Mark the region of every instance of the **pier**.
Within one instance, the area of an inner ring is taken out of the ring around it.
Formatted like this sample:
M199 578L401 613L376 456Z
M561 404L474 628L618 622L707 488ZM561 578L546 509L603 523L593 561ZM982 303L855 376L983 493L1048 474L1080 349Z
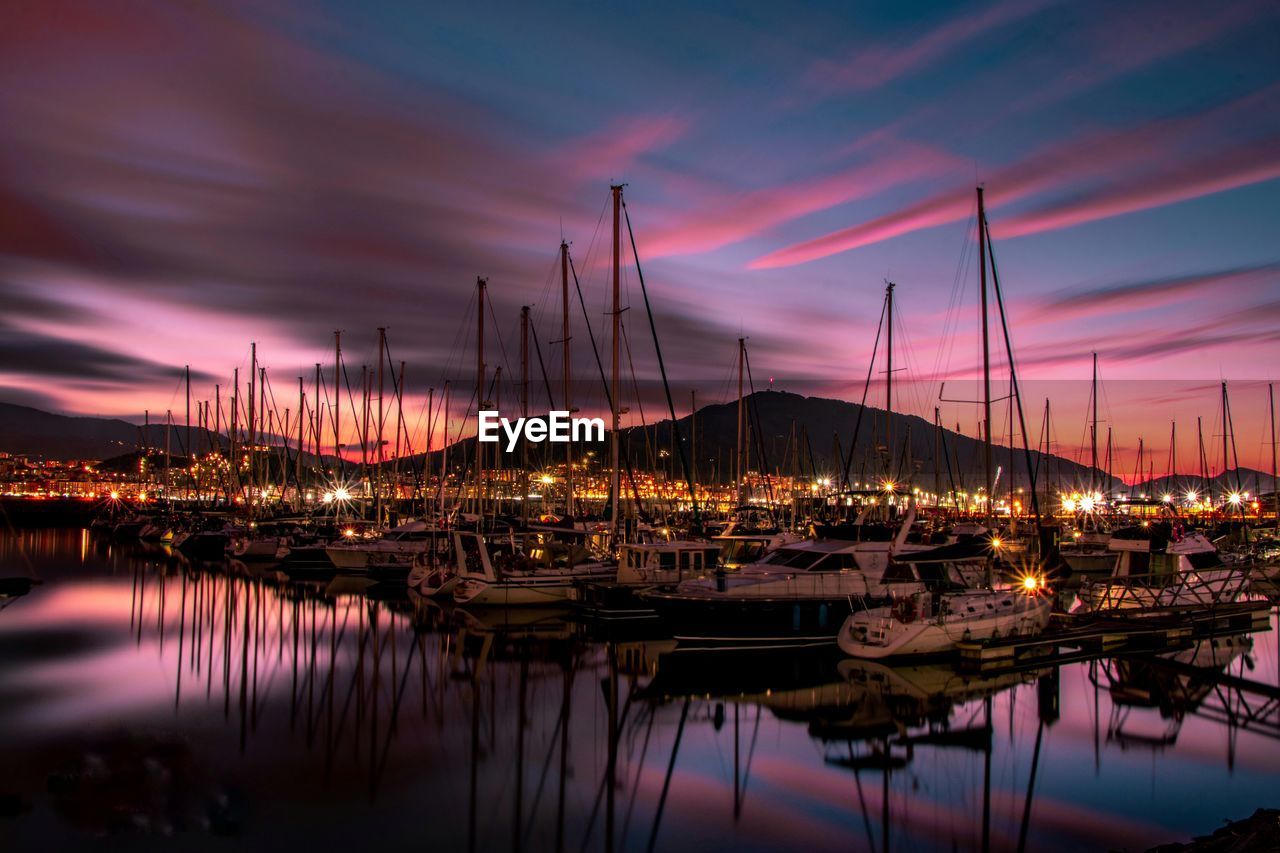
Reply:
M1228 635L1268 630L1272 604L1265 599L1220 604L1212 608L1193 606L1110 612L1104 614L1056 614L1047 631L1035 637L1006 637L983 642L959 642L958 647L960 667L969 671L993 674L1053 664L1071 663L1130 653L1169 652L1191 647L1196 641Z

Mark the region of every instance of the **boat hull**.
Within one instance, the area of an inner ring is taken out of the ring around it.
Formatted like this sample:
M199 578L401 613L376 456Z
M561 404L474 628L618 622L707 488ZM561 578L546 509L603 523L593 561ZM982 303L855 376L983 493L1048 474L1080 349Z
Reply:
M834 642L842 624L855 610L862 607L864 599L841 596L806 598L723 598L688 596L659 592L641 593L642 599L652 606L663 623L682 646L729 648L749 646L780 647L800 647L826 645Z
M476 579L463 579L453 587L454 601L459 604L489 607L514 607L564 605L569 599L573 584L572 578L525 578L491 581Z
M841 650L850 656L871 659L949 654L955 651L959 642L979 642L1001 637L1038 635L1047 627L1053 604L1048 598L1028 599L1014 610L958 621L921 620L913 623L903 623L890 615L887 608L855 614L842 627L838 641Z

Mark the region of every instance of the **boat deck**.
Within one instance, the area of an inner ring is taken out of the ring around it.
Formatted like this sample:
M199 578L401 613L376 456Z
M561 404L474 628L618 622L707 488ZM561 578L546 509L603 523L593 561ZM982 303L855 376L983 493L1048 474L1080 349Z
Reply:
M1219 605L1211 609L1195 607L1172 607L1159 610L1124 611L1101 614L1056 614L1048 629L1039 636L1002 638L980 642L962 642L958 644L960 666L971 670L988 673L1020 669L1025 667L1067 663L1132 652L1162 652L1185 648L1200 639L1269 629L1272 604L1268 601L1246 601Z

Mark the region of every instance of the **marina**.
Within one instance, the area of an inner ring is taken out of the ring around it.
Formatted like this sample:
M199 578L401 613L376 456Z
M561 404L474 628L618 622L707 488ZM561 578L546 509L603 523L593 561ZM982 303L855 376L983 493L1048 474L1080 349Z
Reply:
M44 580L0 611L0 639L9 655L2 680L6 818L0 826L6 846L22 846L37 837L62 849L176 834L191 849L222 846L230 837L254 850L285 843L335 843L375 823L387 845L420 844L426 808L433 842L457 849L691 849L728 844L749 849L785 845L800 826L813 849L935 849L1140 849L1214 830L1229 815L1248 817L1280 756L1280 677L1274 605L1256 600L1196 627L1115 624L1060 633L1058 654L984 659L868 661L825 651L693 652L649 631L609 632L568 607L465 609L407 593L365 594L255 573L239 561L192 563L168 546L127 543L68 529L9 532L0 539L5 565L25 559Z
M0 851L431 849L472 853L761 853L838 850L883 853L1247 853L1280 849L1280 300L1280 5L1266 0L958 0L466 5L333 1L18 0L0 7Z

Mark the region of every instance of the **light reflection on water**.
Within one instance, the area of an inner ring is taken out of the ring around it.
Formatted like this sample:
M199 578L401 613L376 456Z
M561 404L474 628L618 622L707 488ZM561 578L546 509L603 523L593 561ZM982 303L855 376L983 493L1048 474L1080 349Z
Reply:
M1280 773L1276 635L1270 631L1181 653L1173 666L1133 657L987 678L965 677L942 665L884 666L826 656L693 657L668 654L670 642L596 639L561 612L462 614L403 599L325 598L322 587L275 583L244 569L194 568L166 552L91 540L83 531L28 531L0 535L0 576L32 572L45 582L0 611L0 846L13 850L86 845L105 833L133 840L174 833L188 846L220 846L226 834L255 849L306 843L420 845L444 849L599 850L759 850L780 848L926 850L1140 849L1206 832L1269 804Z

